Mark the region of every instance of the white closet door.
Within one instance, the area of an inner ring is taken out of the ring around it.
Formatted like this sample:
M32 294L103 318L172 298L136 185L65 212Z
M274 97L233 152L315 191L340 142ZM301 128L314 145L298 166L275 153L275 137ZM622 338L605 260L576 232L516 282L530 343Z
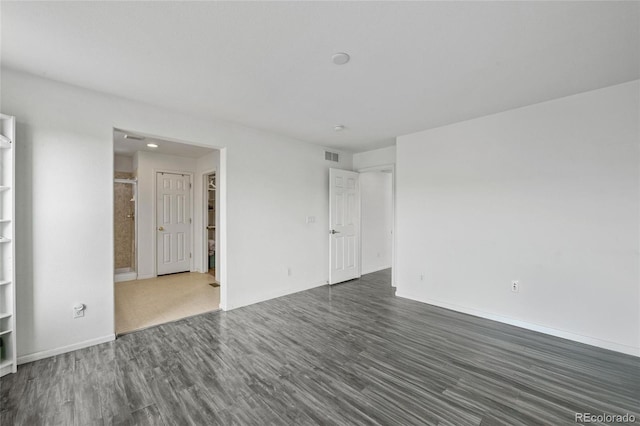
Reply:
M164 173L158 172L156 177L157 187L156 209L157 239L157 275L162 275L190 270L191 254L190 176L182 174Z
M329 192L330 202L330 228L329 232L330 238L329 250L330 262L329 283L333 284L360 277L360 204L359 173L335 169L330 169L330 188Z

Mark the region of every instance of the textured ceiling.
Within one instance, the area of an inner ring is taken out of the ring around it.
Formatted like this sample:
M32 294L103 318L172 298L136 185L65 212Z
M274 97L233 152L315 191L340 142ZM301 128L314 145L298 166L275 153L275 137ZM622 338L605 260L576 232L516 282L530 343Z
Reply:
M182 111L196 116L222 119L356 152L392 144L396 136L640 78L639 2L195 2L1 2L2 65L68 83ZM349 65L337 66L330 61L332 53L346 51L353 57ZM332 131L335 124L345 124L346 130L339 133Z
M214 151L213 149L204 147L161 139L124 130L116 129L114 132L114 154L131 157L138 151L145 151L167 155L179 156L197 159ZM125 134L143 138L142 140L130 139L124 138ZM146 147L150 143L154 143L159 146L156 148Z

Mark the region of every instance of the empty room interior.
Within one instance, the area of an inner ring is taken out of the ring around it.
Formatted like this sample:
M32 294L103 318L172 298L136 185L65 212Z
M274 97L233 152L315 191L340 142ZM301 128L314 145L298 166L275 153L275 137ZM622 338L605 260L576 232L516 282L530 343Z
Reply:
M0 425L188 424L489 425L635 424L640 423L640 1L217 2L1 1L0 14Z

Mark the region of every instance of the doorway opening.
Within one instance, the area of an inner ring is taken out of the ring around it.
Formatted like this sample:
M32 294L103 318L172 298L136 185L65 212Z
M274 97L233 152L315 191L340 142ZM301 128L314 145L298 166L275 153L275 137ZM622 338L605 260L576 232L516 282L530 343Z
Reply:
M390 164L361 169L355 172L330 168L329 178L329 284L336 284L379 271L384 271L390 275L392 288L395 286L395 224L394 165Z
M220 168L220 150L114 128L114 254L115 334L119 335L187 317L220 309L221 283L216 278L216 261L220 258L219 247L215 242L217 191L213 191L213 218L209 218L208 209L211 203L205 183L200 177L206 174L216 176ZM200 248L209 245L209 236L199 230L213 226L213 269L209 270L209 254Z
M205 192L203 196L207 201L205 208L204 216L206 220L204 232L204 239L206 243L205 252L205 258L206 264L203 269L207 269L209 274L213 279L212 286L219 286L219 282L216 273L216 251L217 233L216 229L217 217L217 190L216 171L204 173L203 177L204 181L203 186Z
M395 251L394 246L394 179L393 166L384 166L360 170L361 208L361 236L362 248L361 255L362 275L393 268ZM392 285L396 285L393 279L393 272L391 269Z

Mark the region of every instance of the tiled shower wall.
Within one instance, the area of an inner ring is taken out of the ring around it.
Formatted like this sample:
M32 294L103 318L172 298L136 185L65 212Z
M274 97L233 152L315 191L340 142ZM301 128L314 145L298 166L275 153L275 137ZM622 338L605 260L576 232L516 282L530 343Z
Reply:
M132 200L134 196L133 184L114 183L114 209L115 259L115 269L126 268L131 268L135 270L134 248L135 240L134 236L135 232L135 222L134 218L135 208L135 204ZM121 172L115 172L115 178L124 179L129 179L134 177L133 173Z

